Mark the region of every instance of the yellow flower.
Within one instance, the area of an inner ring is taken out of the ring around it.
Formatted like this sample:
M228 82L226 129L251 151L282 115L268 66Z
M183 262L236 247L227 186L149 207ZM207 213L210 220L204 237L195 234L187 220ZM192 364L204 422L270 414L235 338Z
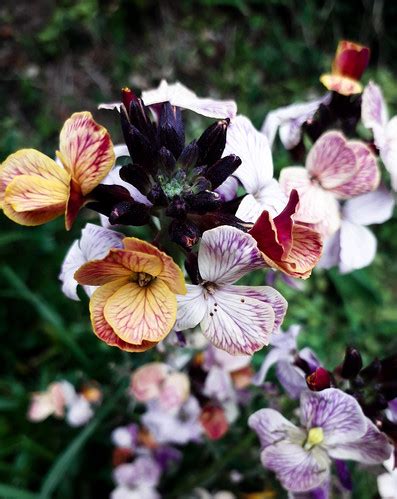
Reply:
M113 165L115 158L113 147L109 134L105 128L96 123L89 112L79 112L72 115L65 123L60 134L60 149L56 154L62 166L44 154L34 149L22 149L9 156L0 167L0 206L8 218L22 225L33 226L45 223L65 214L65 227L69 230L75 219L81 206L86 202L86 197L100 182L107 174Z
M112 249L104 259L92 261L85 264L75 273L75 279L82 285L100 286L93 294L90 301L90 310L93 329L96 335L109 345L118 347L123 350L135 352L149 349L167 336L175 323L177 307L176 294L186 294L186 288L182 272L172 259L152 245L135 238L125 238L123 241L124 249Z

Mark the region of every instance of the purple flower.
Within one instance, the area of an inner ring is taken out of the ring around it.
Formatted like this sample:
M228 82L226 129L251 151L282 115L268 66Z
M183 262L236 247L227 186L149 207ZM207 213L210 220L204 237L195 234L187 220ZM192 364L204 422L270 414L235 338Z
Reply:
M154 459L148 456L140 456L135 459L133 463L120 464L113 472L113 478L117 486L111 495L111 499L139 499L144 497L148 499L159 499L160 496L155 489L160 480L161 474L161 468Z
M264 466L275 472L284 487L293 492L306 492L321 486L330 476L331 459L349 459L368 464L378 464L389 457L393 449L388 440L364 414L358 402L351 396L337 389L331 388L318 392L304 391L301 396L300 413L301 427L297 427L286 419L278 412L272 409L262 409L253 414L248 421L249 426L256 431L261 443L261 459Z

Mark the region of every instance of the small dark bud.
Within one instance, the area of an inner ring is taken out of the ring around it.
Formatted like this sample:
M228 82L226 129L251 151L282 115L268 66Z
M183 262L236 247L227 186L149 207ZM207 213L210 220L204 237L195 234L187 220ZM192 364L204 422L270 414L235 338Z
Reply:
M204 176L210 181L212 185L212 189L215 189L221 185L228 177L234 173L237 168L241 165L241 160L237 155L231 154L217 161L213 164L207 167L203 173Z
M90 201L87 205L88 208L96 211L104 215L109 216L111 211L116 204L120 202L125 201L132 200L129 191L125 188L121 186L117 185L109 185L99 184L90 194Z
M187 170L191 170L196 166L200 151L196 141L193 141L185 147L181 153L178 159L178 164Z
M189 207L189 212L192 212L202 214L213 211L217 209L221 206L222 202L218 193L210 191L203 191L194 195L190 195L185 197L187 203Z
M140 226L144 225L148 223L150 218L150 209L147 205L131 200L133 201L124 201L119 203L114 207L109 216L109 222L113 225L117 224L128 225Z
M173 171L176 165L176 161L174 155L167 148L163 146L159 151L158 154L159 168L163 171L168 173Z
M156 139L155 126L150 119L147 112L147 109L144 105L142 99L136 99L131 102L129 110L129 115L130 121L152 144L156 143Z
M196 253L192 252L187 255L185 262L185 268L191 280L192 284L194 284L198 285L202 280L199 272L198 263L198 256Z
M321 391L331 386L331 376L329 372L325 369L319 366L314 372L306 377L306 383L310 390L315 391Z
M379 376L381 372L382 368L382 367L381 363L379 359L376 359L373 361L360 372L360 376L364 381L366 383L376 380Z
M165 146L168 150L172 152L175 158L179 157L184 147L185 138L184 129L180 108L170 105L167 101L163 106L159 122L158 129L159 137L161 144Z
M346 348L344 360L341 367L340 372L341 377L346 378L344 379L349 379L353 378L357 376L361 370L363 365L362 360L361 354L354 346L349 346Z
M190 222L186 220L185 221L173 220L169 228L170 237L172 241L178 244L187 250L190 251L193 246L198 242L201 235L201 231L199 229L195 224Z
M125 141L126 144L133 162L139 164L148 169L151 173L155 171L155 165L154 163L155 157L153 148L148 139L132 124L131 124L124 108L122 106L120 111L121 125Z
M220 159L224 150L226 143L226 136L227 128L230 122L229 118L228 119L220 120L206 129L198 140L197 144L200 150L200 154L198 160L198 165L211 165Z
M168 204L168 200L162 188L159 184L155 184L152 189L148 192L147 197L154 205L161 206L167 206Z
M122 91L122 101L127 111L130 109L131 102L135 101L137 98L135 94L132 90L127 87L123 87L121 93Z
M207 178L200 176L202 177L197 177L193 185L192 184L191 190L193 194L197 194L203 191L211 191L211 183Z
M221 211L217 211L210 213L206 213L200 216L193 214L189 214L189 218L196 223L196 225L200 228L201 232L220 226L225 225L230 225L245 231L245 227L243 222L238 218L231 214L225 213Z
M393 381L397 379L397 355L395 354L392 355L381 360L381 367L380 380L383 381Z
M394 399L397 398L397 380L395 381L390 381L383 383L379 386L379 392L384 396L385 400L389 400L389 401Z
M170 217L177 218L185 217L187 209L187 204L185 200L183 198L177 197L172 200L168 206L166 210L166 215Z
M151 184L150 179L146 172L140 165L134 164L129 164L122 167L119 174L121 179L137 188L141 193L146 194L150 190Z

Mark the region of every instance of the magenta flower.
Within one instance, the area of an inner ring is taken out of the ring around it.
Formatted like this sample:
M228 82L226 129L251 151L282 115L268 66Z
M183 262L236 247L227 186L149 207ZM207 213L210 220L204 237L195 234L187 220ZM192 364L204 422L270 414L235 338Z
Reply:
M262 409L250 416L248 424L257 433L261 443L261 458L263 466L275 472L282 485L288 490L294 492L304 492L321 486L330 476L331 459L353 460L367 464L378 464L389 458L393 449L385 434L381 433L376 427L364 414L356 399L338 389L330 388L319 392L304 391L301 396L300 411L301 426L297 427L273 409Z

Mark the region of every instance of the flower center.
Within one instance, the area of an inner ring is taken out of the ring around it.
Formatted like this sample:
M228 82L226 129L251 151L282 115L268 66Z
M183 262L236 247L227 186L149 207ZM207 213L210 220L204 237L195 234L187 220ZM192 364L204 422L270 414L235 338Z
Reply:
M204 282L203 281L202 285L208 294L211 295L215 294L216 288L217 287L216 284L208 281Z
M305 450L311 450L313 447L322 443L324 439L324 435L323 431L321 427L316 427L309 429L306 440L305 441L303 445L303 446Z
M137 282L140 287L145 287L149 285L155 278L156 277L151 276L151 275L144 272L139 272L137 275Z

